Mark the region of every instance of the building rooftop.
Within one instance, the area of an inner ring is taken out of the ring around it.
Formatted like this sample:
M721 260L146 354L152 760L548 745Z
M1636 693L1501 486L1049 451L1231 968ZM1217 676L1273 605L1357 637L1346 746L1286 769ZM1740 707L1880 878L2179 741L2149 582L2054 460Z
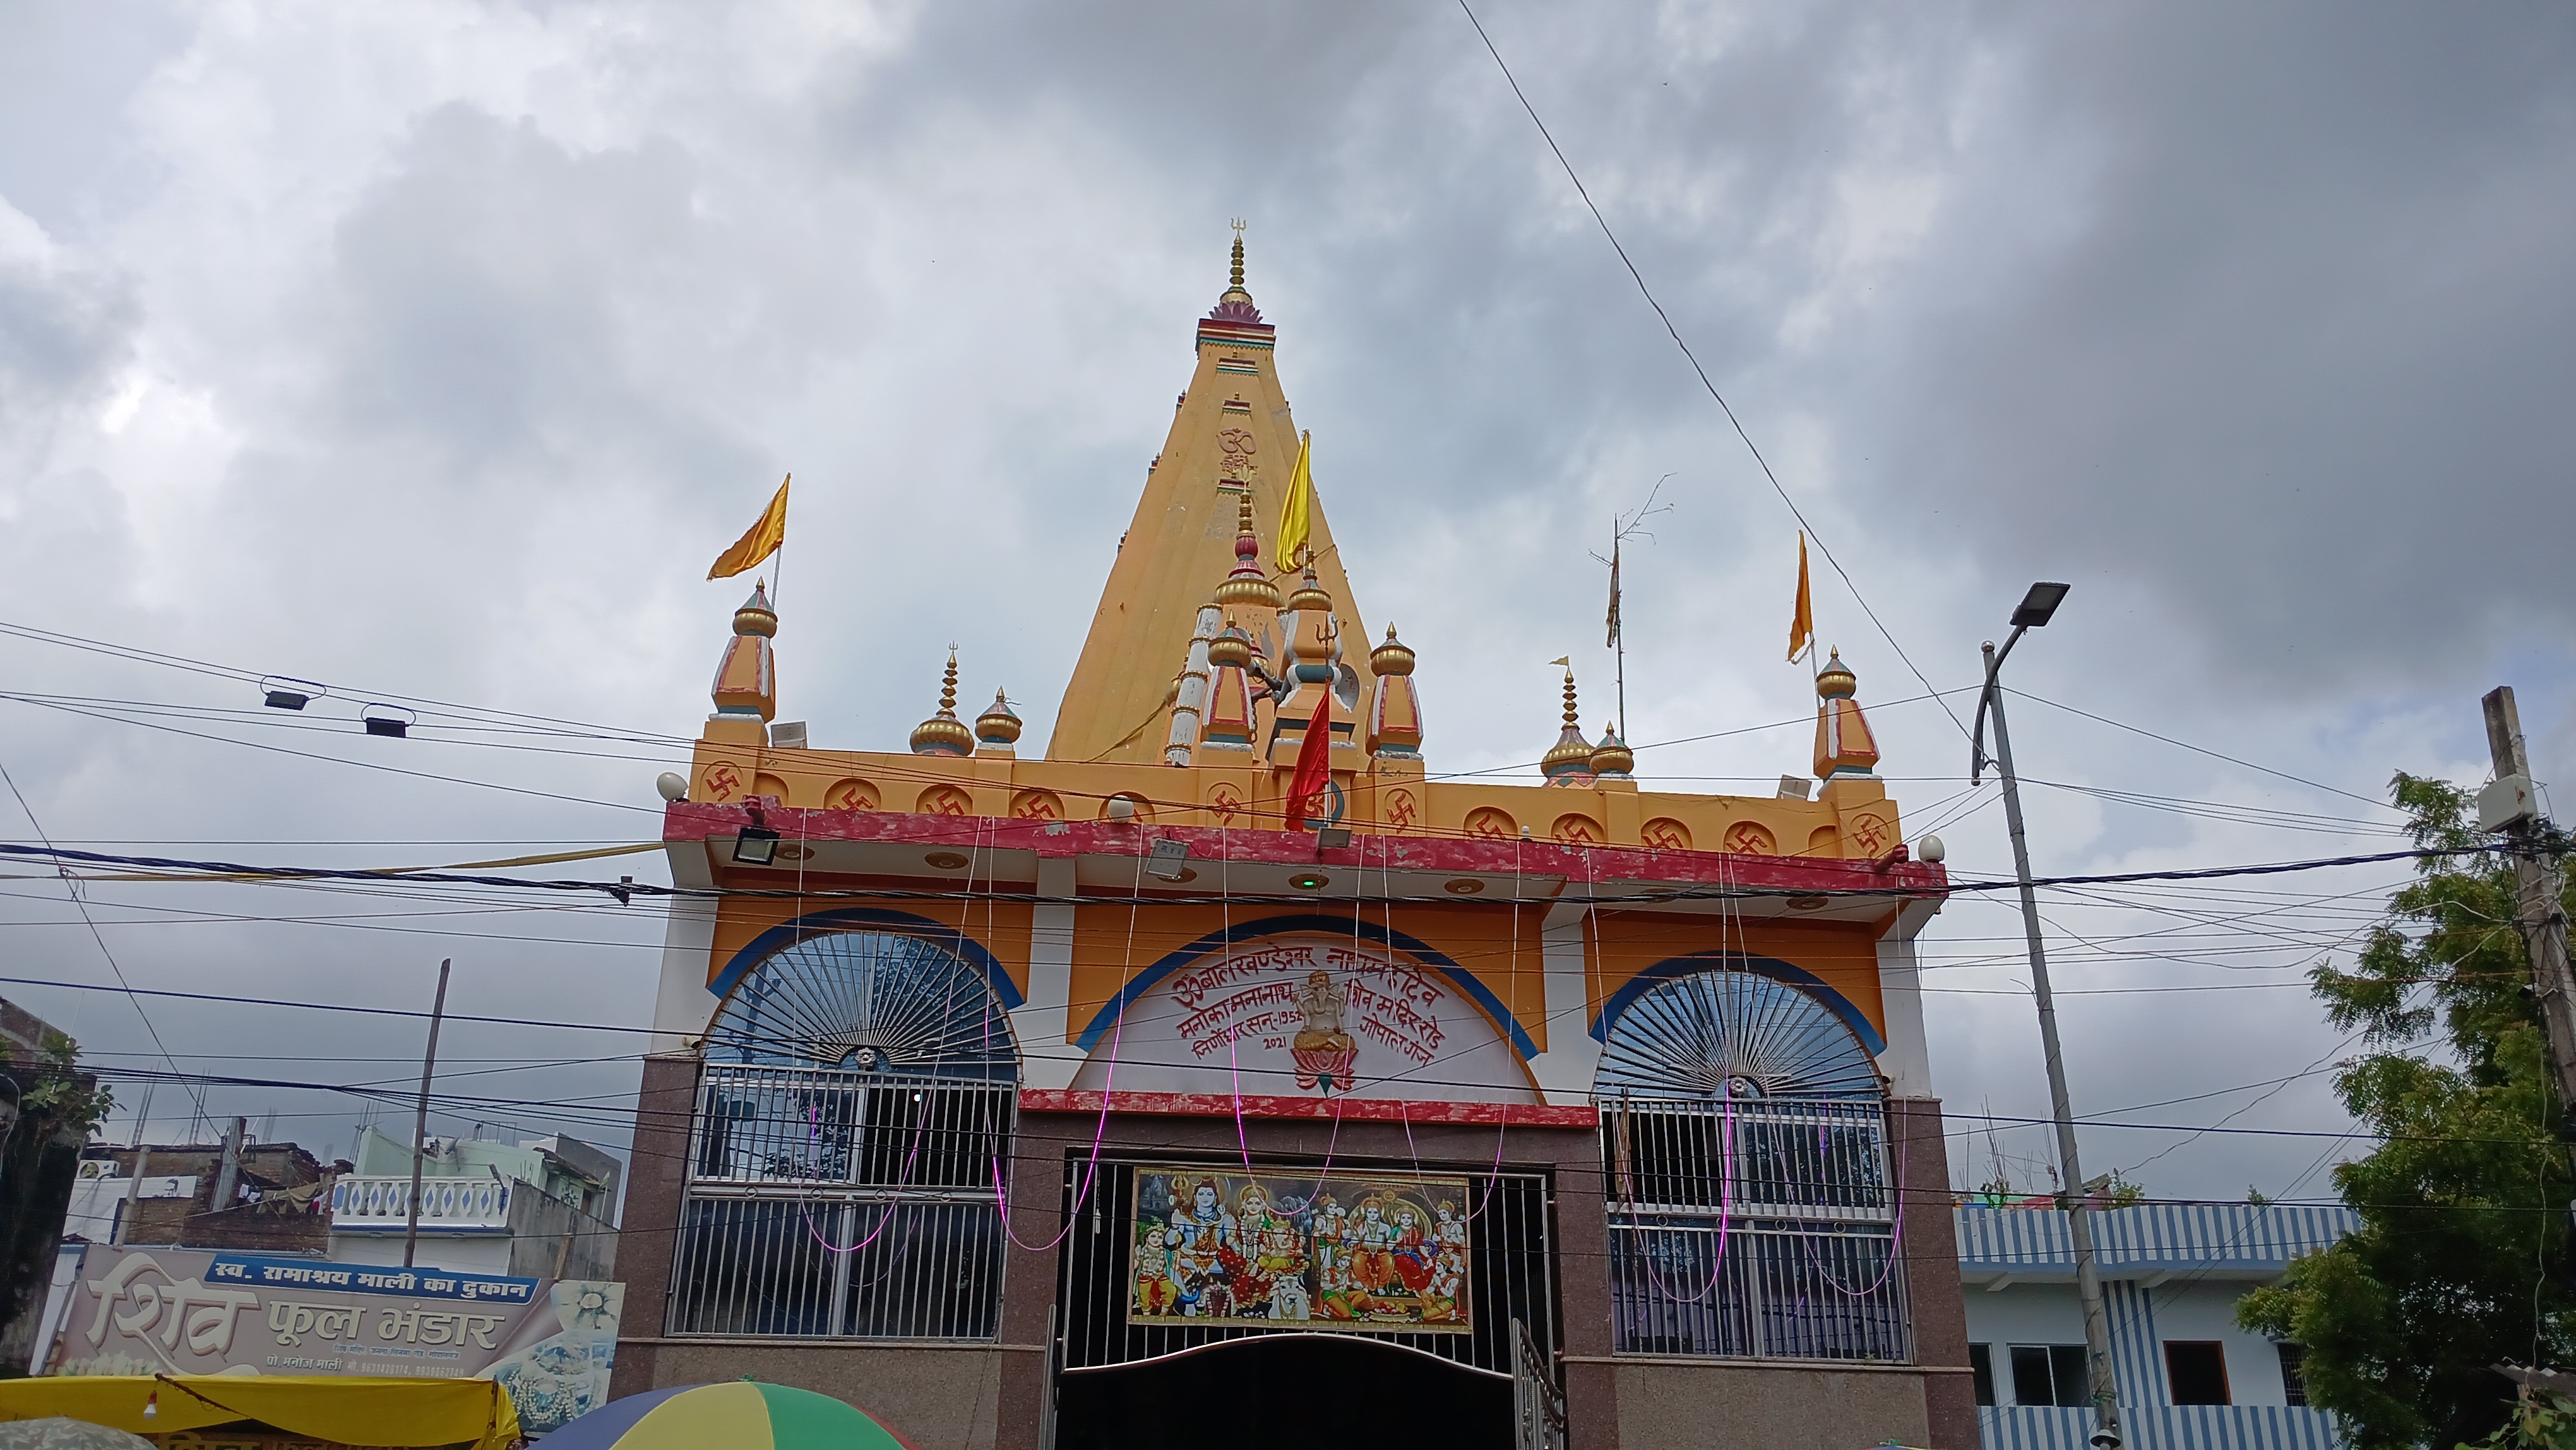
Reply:
M2102 1210L2093 1218L2097 1262L2106 1277L2149 1282L2185 1275L2213 1279L2266 1279L2278 1276L2294 1257L2323 1249L2360 1226L2359 1215L2343 1207L2180 1203ZM2072 1282L2075 1267L2066 1211L2053 1209L1995 1208L1979 1205L1954 1210L1962 1282L1996 1288L2019 1282Z

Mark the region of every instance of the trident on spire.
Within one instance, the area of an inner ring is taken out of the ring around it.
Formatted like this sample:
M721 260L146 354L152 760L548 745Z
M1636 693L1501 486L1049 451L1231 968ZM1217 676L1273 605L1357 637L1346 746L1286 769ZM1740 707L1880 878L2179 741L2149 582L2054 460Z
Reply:
M1232 289L1241 290L1244 286L1244 250L1243 233L1248 223L1245 219L1238 218L1231 220L1231 225L1236 234L1232 247L1230 282Z

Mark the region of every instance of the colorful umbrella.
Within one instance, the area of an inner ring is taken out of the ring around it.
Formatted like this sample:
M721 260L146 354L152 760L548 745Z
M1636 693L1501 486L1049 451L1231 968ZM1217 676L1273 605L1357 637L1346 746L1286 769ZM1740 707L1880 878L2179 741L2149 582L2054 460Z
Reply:
M909 1442L862 1411L829 1396L776 1384L741 1381L719 1384L669 1387L619 1399L575 1420L545 1438L544 1450L701 1450L718 1445L741 1450L913 1450Z

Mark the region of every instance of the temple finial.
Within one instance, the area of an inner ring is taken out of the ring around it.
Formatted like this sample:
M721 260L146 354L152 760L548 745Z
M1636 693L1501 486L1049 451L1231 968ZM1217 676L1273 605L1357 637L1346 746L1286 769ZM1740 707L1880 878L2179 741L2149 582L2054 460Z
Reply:
M955 715L957 660L955 648L952 644L945 672L938 712L914 729L908 742L913 753L962 757L973 752L975 741L973 733Z
M1815 775L1820 779L1871 775L1880 756L1864 714L1856 699L1856 676L1840 657L1835 649L1816 679L1819 708L1814 757Z
M1564 667L1563 696L1563 722L1558 742L1542 757L1541 771L1551 784L1584 784L1591 780L1590 767L1593 747L1581 731L1575 679L1568 656L1551 662Z
M1245 283L1244 249L1243 234L1248 222L1237 217L1231 223L1235 236L1232 246L1232 256L1230 276L1230 286L1236 290L1243 290Z

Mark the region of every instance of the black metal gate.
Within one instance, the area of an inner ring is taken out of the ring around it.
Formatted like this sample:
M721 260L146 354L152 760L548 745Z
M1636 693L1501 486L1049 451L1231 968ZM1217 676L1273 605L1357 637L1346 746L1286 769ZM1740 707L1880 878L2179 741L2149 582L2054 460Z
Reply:
M1137 1281L1135 1224L1140 1167L1169 1168L1168 1157L1145 1162L1131 1157L1099 1165L1099 1190L1080 1210L1062 1250L1055 1343L1049 1346L1059 1386L1076 1386L1086 1378L1158 1365L1244 1341L1293 1336L1330 1355L1336 1340L1358 1353L1371 1343L1447 1362L1451 1370L1424 1365L1425 1374L1489 1383L1502 1420L1512 1412L1513 1382L1538 1365L1553 1369L1560 1330L1552 1250L1550 1178L1542 1172L1436 1170L1470 1177L1469 1273L1470 1333L1328 1328L1313 1321L1283 1321L1275 1328L1243 1324L1134 1324L1130 1312ZM1416 1165L1344 1161L1334 1164L1334 1176L1413 1172ZM1258 1171L1315 1171L1313 1159L1255 1159ZM1058 1418L1060 1443L1090 1443L1102 1427L1076 1427ZM1084 1154L1068 1156L1065 1197L1068 1208L1085 1169Z

